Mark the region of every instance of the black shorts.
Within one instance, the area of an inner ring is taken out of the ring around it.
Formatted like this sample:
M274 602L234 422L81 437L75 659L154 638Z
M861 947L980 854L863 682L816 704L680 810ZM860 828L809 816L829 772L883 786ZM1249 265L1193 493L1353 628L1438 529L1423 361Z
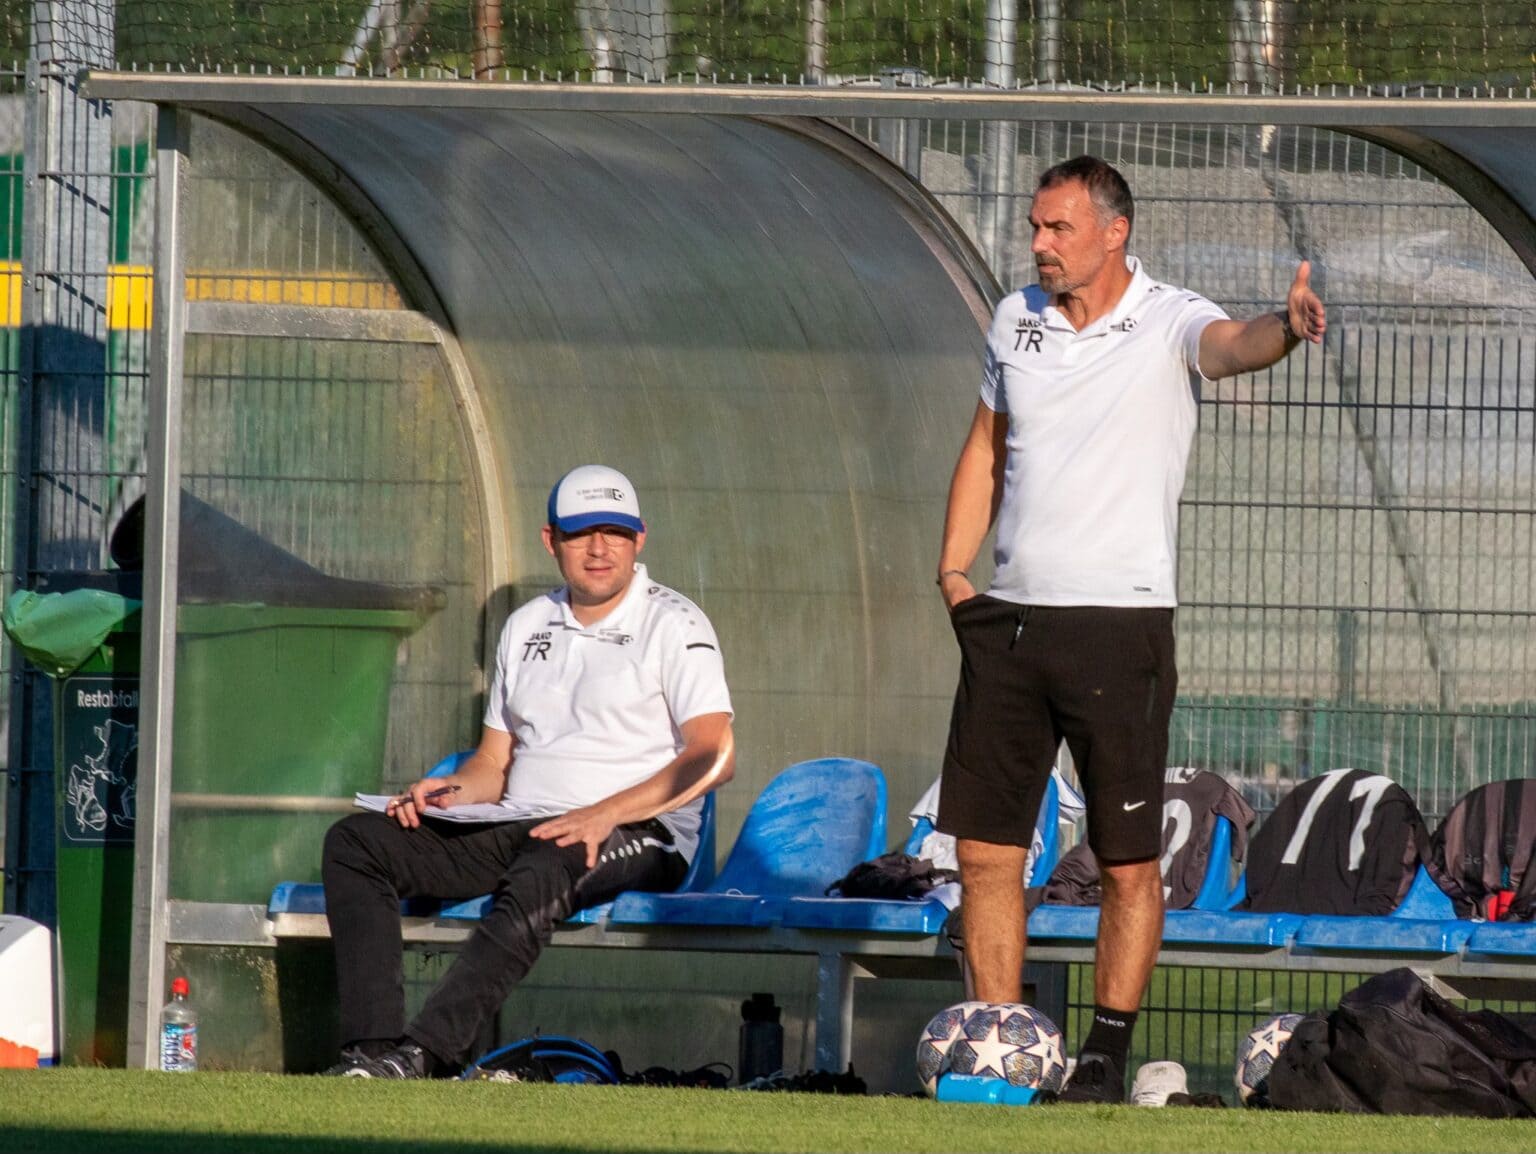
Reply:
M1088 843L1102 861L1129 861L1158 856L1161 848L1162 802L1169 722L1176 692L1172 609L1022 606L982 594L959 604L950 615L963 657L943 768L937 829L958 837L998 844L1028 846L1059 744L1066 739L1088 801Z

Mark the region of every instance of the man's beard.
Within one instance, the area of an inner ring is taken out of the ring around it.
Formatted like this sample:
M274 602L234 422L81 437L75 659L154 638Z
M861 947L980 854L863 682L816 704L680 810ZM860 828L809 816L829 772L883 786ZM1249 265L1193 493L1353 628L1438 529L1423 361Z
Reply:
M1037 264L1037 277L1041 288L1050 293L1057 294L1069 291L1079 286L1072 284L1063 266L1056 264Z

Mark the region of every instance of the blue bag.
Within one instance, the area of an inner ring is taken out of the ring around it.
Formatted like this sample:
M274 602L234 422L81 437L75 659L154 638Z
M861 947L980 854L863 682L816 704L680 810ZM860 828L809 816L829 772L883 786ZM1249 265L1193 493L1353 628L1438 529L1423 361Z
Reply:
M537 1034L491 1051L469 1065L461 1075L461 1079L468 1080L614 1085L620 1081L616 1064L606 1055L585 1041L563 1036Z

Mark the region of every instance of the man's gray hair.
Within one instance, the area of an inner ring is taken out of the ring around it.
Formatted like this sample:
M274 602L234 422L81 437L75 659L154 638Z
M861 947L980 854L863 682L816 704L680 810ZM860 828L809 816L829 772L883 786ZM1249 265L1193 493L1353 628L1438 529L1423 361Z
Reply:
M1054 165L1043 172L1038 180L1037 191L1075 181L1080 182L1087 188L1104 224L1120 216L1125 217L1129 226L1134 224L1134 201L1127 183L1118 170L1100 158L1084 155Z

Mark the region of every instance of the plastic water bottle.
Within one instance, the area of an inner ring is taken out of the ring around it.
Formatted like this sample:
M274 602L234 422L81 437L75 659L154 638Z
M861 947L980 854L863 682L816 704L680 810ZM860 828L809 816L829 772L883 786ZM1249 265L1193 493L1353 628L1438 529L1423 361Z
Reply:
M170 1072L192 1072L197 1070L197 1013L188 1000L189 982L183 977L176 977L172 983L172 1000L164 1006L161 1015L160 1044L160 1070Z
M780 1022L780 1008L776 1006L772 995L767 993L754 993L749 1000L742 1002L742 1022L739 1041L738 1082L742 1084L780 1072L783 1067L783 1028Z

